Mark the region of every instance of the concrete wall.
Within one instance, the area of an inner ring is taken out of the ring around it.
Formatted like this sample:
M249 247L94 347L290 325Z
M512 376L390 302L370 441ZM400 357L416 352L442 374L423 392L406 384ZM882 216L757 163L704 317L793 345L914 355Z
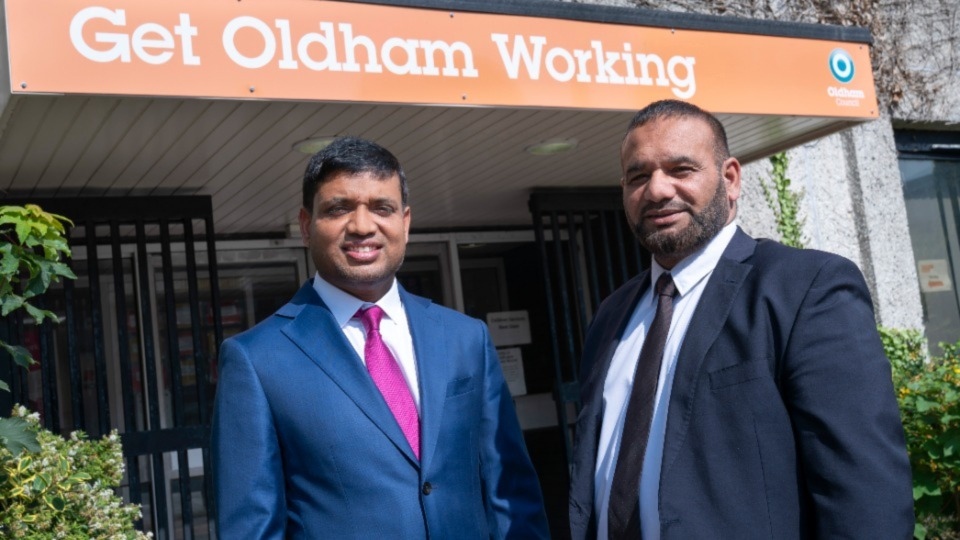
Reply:
M892 38L890 47L895 51L890 60L898 85L899 97L890 109L896 123L909 122L922 122L957 131L960 120L960 3L956 0L930 0L906 2L899 0L877 0L878 10Z
M875 121L800 146L789 151L788 175L794 188L802 191L801 213L807 247L838 253L854 261L862 270L873 295L878 323L892 327L921 328L923 324L918 281L909 232L891 123L888 116ZM744 190L740 215L743 228L755 236L778 238L773 213L766 204L760 188L760 177L769 178L771 168L767 159L747 165L744 169Z

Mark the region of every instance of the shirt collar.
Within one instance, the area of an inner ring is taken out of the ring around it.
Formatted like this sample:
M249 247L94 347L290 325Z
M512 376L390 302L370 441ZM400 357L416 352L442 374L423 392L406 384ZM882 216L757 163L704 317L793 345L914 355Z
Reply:
M386 294L375 303L366 302L340 289L326 281L317 273L314 278L313 285L316 292L331 311L339 326L343 329L360 309L376 304L383 309L387 319L395 322L403 319L403 308L396 279L394 279L391 287Z
M681 261L669 271L679 294L682 297L712 272L735 233L737 228L737 222L733 221L722 228L720 232L707 244ZM655 259L651 257L651 290L662 273L667 272L664 268L657 263Z

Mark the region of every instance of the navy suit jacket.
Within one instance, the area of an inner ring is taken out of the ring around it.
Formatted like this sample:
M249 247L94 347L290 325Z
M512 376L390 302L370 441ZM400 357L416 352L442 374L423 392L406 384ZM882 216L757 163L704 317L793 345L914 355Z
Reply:
M229 539L329 538L346 539L406 538L546 538L548 534L539 485L524 444L513 405L485 324L400 290L415 349L421 394L421 461L416 459L386 403L332 315L308 281L287 305L252 329L222 343L212 436L219 537Z
M867 286L855 264L838 256L812 250L796 250L768 240L755 240L738 230L713 272L696 309L678 357L666 428L659 495L660 531L663 539L912 538L913 526L911 474L889 366L879 339ZM595 538L594 478L598 440L603 411L602 392L609 364L627 322L651 279L646 271L617 290L601 305L584 342L582 408L577 424L570 504L572 538Z

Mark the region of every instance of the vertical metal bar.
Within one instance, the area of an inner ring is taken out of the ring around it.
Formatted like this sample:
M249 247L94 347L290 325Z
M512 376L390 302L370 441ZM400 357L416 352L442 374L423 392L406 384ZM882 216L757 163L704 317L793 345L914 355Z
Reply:
M41 324L37 324L35 320L39 335L41 377L43 381L43 416L42 420L46 428L55 433L60 433L60 426L56 371L56 358L53 353L54 349L53 333L51 328L52 324L50 321L45 321ZM35 306L41 309L47 309L46 295L35 297Z
M580 258L580 252L577 237L577 230L575 217L573 211L567 211L565 215L567 223L568 239L568 252L574 296L574 308L577 313L577 319L579 331L572 331L570 340L573 344L568 362L572 378L576 379L579 354L579 348L573 336L584 336L587 326L586 303L584 297L582 269Z
M130 349L130 338L127 324L128 312L128 307L126 303L124 263L121 251L119 224L115 219L110 221L110 229L111 249L118 342L120 377L120 384L122 397L123 423L123 432L130 433L136 431L136 424ZM138 460L136 456L128 456L126 468L128 479L130 498L130 502L137 505L142 504ZM143 528L143 521L140 517L136 524L139 530Z
M214 355L219 359L219 348L223 340L223 331L220 307L221 307L218 270L212 213L204 215L204 232L207 244L208 275L210 288L211 311L214 319L214 327L215 337L214 350L207 353ZM216 500L214 496L212 477L208 472L213 470L209 448L205 447L203 451L204 477L204 488L207 507L208 530L214 530L214 520L216 516Z
M177 316L176 292L174 288L173 266L170 242L169 221L165 217L160 219L160 237L166 323L167 358L170 363L174 427L185 426L183 384L179 351L179 334ZM189 465L185 450L179 448L176 453L177 457L181 512L185 536L191 537L192 517L192 505L189 487Z
M140 301L141 327L144 345L144 372L146 383L149 430L158 430L162 429L158 405L159 395L153 332L153 325L150 304L152 292L149 286L149 270L144 225L143 220L136 220L136 227L138 271L138 282ZM156 452L151 455L153 464L153 503L156 538L169 538L168 523L168 513L165 495L165 473L162 453Z
M560 314L562 315L563 329L566 345L565 349L568 362L575 365L574 352L573 327L570 312L569 292L564 265L564 261L558 214L554 210L549 213L557 272L557 281L560 303ZM568 426L566 406L567 402L575 402L579 408L579 390L575 391L577 378L576 370L569 375L574 382L571 386L564 377L558 380L559 399L558 408L558 419L565 438L565 448L567 452L568 462L572 462L572 441Z
M568 464L572 464L572 441L567 427L566 404L563 386L564 382L557 324L556 308L554 304L554 295L549 260L544 231L543 216L539 209L535 199L530 204L533 215L535 238L540 256L546 303L550 336L550 347L555 372L556 396L555 395L557 413L564 442L564 454ZM554 237L554 241L559 242L559 238Z
M165 217L160 219L160 235L162 266L162 278L164 286L164 303L167 349L167 359L170 365L171 374L174 427L184 426L182 376L179 355L179 347L176 297L174 288L172 256L170 246L169 223Z
M200 309L198 286L198 278L192 218L186 218L183 223L188 291L188 300L190 308L194 364L194 375L197 382L197 392L199 424L205 426L208 422L207 382L207 373L206 364L208 360L202 338L202 327L204 323Z
M615 285L619 286L626 282L629 278L626 263L626 254L624 250L624 240L622 230L622 223L625 218L620 211L614 212L615 218L614 222L615 246L619 255L620 280Z
M96 237L96 224L90 219L85 225L87 256L88 289L90 296L90 307L93 338L95 391L97 397L98 417L98 435L102 436L110 431L110 416L106 375L105 348L103 326L103 315L101 299L101 289Z
M23 399L17 399L19 388L15 374L15 370L19 369L11 356L4 350L0 349L0 380L6 382L11 392L0 392L0 412L7 414L11 411L14 403L23 403ZM13 319L16 317L8 317L0 321L0 339L6 343L14 346L16 342L13 331Z
M208 264L208 271L210 283L210 291L214 324L216 346L218 350L223 340L223 331L221 314L220 309L221 305L219 283L214 233L212 216L205 216L205 233L207 242Z
M24 403L30 401L29 389L26 379L27 375L26 370L21 368L11 360L11 388L14 400L14 403ZM15 345L24 346L24 323L21 311L10 318L11 336L10 344ZM41 379L44 375L41 370ZM40 361L35 358L34 361Z
M634 234L630 230L630 234L626 235L628 239L627 244L629 245L635 266L635 271L628 274L632 276L639 273L643 268L640 249L640 245Z
M606 211L600 211L601 243L604 263L607 291L608 296L615 289L615 282L613 272L613 267L609 237L610 234Z
M76 300L74 280L65 279L63 283L64 289L66 326L67 334L67 354L70 385L71 412L72 420L71 424L73 430L86 430L85 409L82 387L82 374L79 351L80 346L77 328L79 320L75 313L75 306ZM68 260L68 265L73 266Z
M582 233L584 240L584 244L587 267L587 273L590 289L591 312L597 308L601 300L600 294L598 273L596 263L596 253L594 245L593 233L593 229L591 225L591 215L589 211L582 212Z
M550 217L553 239L555 260L557 263L557 273L560 304L560 313L562 314L563 330L565 334L566 348L566 354L568 359L574 357L573 325L570 313L570 309L569 292L564 264L565 259L563 256L562 244L557 212L550 211ZM576 372L571 375L576 376Z
M194 358L194 371L196 383L196 398L198 402L199 424L205 425L209 424L208 415L207 388L208 382L206 365L208 359L202 339L203 315L200 310L198 287L198 277L194 244L195 241L192 218L187 217L184 221L184 238L188 284L188 293L191 316L191 322ZM204 485L206 485L206 477L209 470L204 462ZM203 498L205 506L208 502L206 491L204 488ZM191 478L188 472L188 490L192 491L189 479ZM193 519L190 520L191 533L193 533Z

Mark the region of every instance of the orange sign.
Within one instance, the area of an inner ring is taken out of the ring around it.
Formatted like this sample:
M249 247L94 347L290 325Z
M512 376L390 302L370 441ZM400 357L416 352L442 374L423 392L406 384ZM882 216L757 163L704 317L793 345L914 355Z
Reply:
M635 110L656 99L671 98L686 99L714 112L864 118L878 116L868 46L854 43L644 27L531 17L470 13L317 0L139 0L43 0L41 9L35 0L5 0L11 87L13 93L105 94L253 99L279 99L393 103Z

